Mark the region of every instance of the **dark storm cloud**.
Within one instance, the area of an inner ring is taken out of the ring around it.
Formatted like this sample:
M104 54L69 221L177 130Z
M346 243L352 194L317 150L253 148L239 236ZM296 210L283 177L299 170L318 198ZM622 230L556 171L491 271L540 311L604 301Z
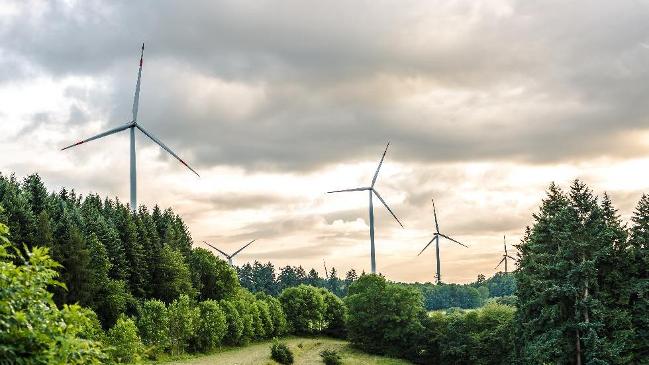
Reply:
M147 41L140 117L147 128L201 168L221 164L267 169L310 170L344 160L376 158L387 139L395 143L389 159L416 162L495 160L543 162L565 161L602 156L627 157L646 152L646 147L631 138L634 131L646 129L649 110L649 48L648 3L635 1L531 2L400 2L398 9L390 2L268 2L262 1L182 2L106 2L80 1L71 6L56 1L20 6L21 12L0 21L1 60L19 78L26 73L16 60L29 60L31 68L56 77L70 75L109 76L113 81L107 125L129 120L139 40ZM239 112L240 100L227 93L210 93L205 83L214 81L244 86L241 98L254 98L249 111ZM401 97L429 91L439 96L417 104L404 103ZM458 93L466 95L447 105L445 100ZM423 84L415 90L408 85L415 81ZM6 72L0 82L11 79Z

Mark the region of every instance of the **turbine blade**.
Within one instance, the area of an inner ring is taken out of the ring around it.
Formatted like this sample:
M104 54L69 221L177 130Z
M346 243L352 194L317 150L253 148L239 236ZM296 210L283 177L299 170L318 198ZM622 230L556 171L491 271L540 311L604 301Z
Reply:
M439 234L439 228L436 214L436 210L435 206L434 199L431 199L433 204L434 216L434 218L436 230Z
M517 260L515 258L509 255L506 255L507 257L513 260Z
M503 257L499 263L494 269L496 269L504 262L505 258Z
M394 218L399 224L402 228L404 228L403 225L399 220L394 213L383 199L376 190L372 189L372 190L374 193L379 199Z
M130 128L132 125L130 122L129 124L123 125L109 130L94 136L78 142L68 146L61 149L62 151L79 145L94 140L119 132L126 129Z
M468 246L448 236L440 233L439 235L456 243L468 248Z
M203 241L205 244L212 248L216 250L227 258L228 258L232 257L223 251L208 243L204 241Z
M143 64L143 60L144 42L142 45L141 53L141 57L139 67L138 76L137 80L135 93L132 114L133 112L133 121L137 121L137 116L139 105L139 99L141 80L142 68Z
M419 256L429 247L431 243L435 240L436 236L434 236L433 239L431 239L427 245L423 248L417 256Z
M366 187L362 187L360 188L356 188L340 190L326 192L329 194L330 193L346 192L363 191L369 190L372 188Z
M251 241L250 242L242 247L238 250L232 254L232 258L233 257L236 255L251 244L256 241L256 239Z
M168 147L163 143L144 129L144 128L137 124L136 125L136 126L139 130L156 143L162 148L169 153L179 161L186 167L200 177L200 175L184 161L177 155Z
M390 142L388 142L381 158L380 162L374 175L373 178L371 186L373 187L374 186L378 176L379 171L381 167L382 163L384 159L388 148L390 144Z

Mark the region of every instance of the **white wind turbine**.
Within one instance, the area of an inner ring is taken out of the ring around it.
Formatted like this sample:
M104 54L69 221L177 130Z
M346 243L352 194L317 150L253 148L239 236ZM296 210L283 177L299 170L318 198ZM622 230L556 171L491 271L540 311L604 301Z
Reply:
M495 268L496 269L504 262L505 275L506 274L508 273L508 263L507 259L509 258L510 259L515 260L513 257L508 254L507 249L506 242L506 238L504 234L503 238L504 248L504 253L503 253L501 261L499 263Z
M374 187L383 161L390 143L388 142L372 180L370 187L362 187L342 190L330 191L326 193L348 192L363 191L369 191L369 218L371 249L371 272L376 273L375 249L374 236L374 223L373 200L373 195L375 195L382 203L403 229L402 224Z
M436 244L436 281L438 284L441 283L441 270L440 259L439 242L440 236L456 243L460 245L469 248L466 245L444 234L440 233L437 219L435 206L434 199L432 199L434 216L435 226L436 231L433 238L429 242L420 252L418 256L422 254L429 246L434 240Z
M216 250L227 258L230 266L233 266L233 262L232 259L239 253L254 242L256 240L252 240L241 248L230 255L210 244L204 241L205 244L212 248Z
M62 149L63 150L88 142L105 137L112 134L128 129L130 129L130 207L134 212L137 208L137 201L136 196L137 192L136 183L136 164L135 141L135 128L139 129L144 134L179 161L198 176L201 176L186 163L175 153L172 150L146 130L139 124L137 118L139 103L139 99L143 61L143 57L144 43L141 50L141 56L135 92L132 113L132 120L125 124L68 146Z

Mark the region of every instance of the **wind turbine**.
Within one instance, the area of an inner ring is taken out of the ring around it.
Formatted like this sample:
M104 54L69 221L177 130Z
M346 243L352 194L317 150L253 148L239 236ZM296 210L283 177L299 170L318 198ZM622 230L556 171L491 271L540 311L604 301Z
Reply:
M133 211L137 210L136 168L135 137L135 129L139 130L148 137L183 164L190 170L200 177L200 175L186 163L181 158L162 142L147 131L139 124L137 118L139 103L139 99L143 61L144 43L141 50L141 55L132 111L132 120L123 125L114 128L94 136L68 146L61 150L65 150L79 145L88 142L105 137L112 134L128 129L130 130L130 206Z
M256 240L253 240L248 243L232 254L230 255L210 244L204 241L205 244L212 248L216 250L227 258L230 266L234 266L233 263L232 259L239 253L255 241Z
M371 252L371 272L376 273L375 249L374 238L374 223L373 200L373 195L375 195L382 203L403 229L402 224L374 187L378 176L378 174L390 143L388 142L372 180L370 187L362 187L342 190L330 191L326 193L348 192L363 191L369 191L369 212L370 230Z
M513 260L515 260L514 258L509 255L508 255L506 243L506 238L504 234L503 238L504 246L504 253L502 257L503 257L499 263L495 268L496 270L504 261L505 274L509 273L508 272L508 264L507 259L509 258Z
M422 254L429 246L435 240L436 256L436 279L438 284L441 283L441 270L440 259L439 242L440 236L454 242L460 245L469 248L466 245L440 232L436 214L436 210L434 202L434 199L432 199L434 216L435 226L436 232L435 230L434 237L429 242L421 251L418 256Z

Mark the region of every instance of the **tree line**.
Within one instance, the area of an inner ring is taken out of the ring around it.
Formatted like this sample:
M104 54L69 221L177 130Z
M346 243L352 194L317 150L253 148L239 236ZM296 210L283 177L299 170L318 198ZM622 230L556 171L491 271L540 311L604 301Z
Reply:
M116 364L137 363L145 358L154 359L165 353L176 355L184 353L209 352L223 345L241 346L253 341L268 339L287 334L345 336L346 307L340 298L325 289L304 285L284 289L277 298L261 293L254 294L239 286L233 269L226 264L222 268L230 273L236 286L219 300L200 297L210 292L202 287L192 296L182 294L168 302L157 299L143 299L135 302L133 315L120 313L112 325L102 327L99 317L92 309L76 304L55 305L53 291L67 291L67 285L60 281L62 266L49 256L49 248L36 246L19 248L9 242L10 231L5 224L0 223L0 323L0 363L51 364ZM223 261L213 256L207 261L205 254L203 263ZM213 273L213 267L207 269L203 274Z
M8 226L13 244L25 252L36 246L47 247L50 255L58 264L59 280L65 285L65 289L59 286L52 287L55 303L60 307L66 304L77 304L92 309L97 315L103 327L108 328L115 324L120 314L135 315L142 300L156 299L168 304L183 295L200 300L221 300L232 295L242 286L252 292L278 296L284 289L305 284L327 289L339 296L344 296L348 286L356 277L355 271L350 269L345 280L338 279L335 268L331 269L327 278L321 278L313 268L307 275L302 267L283 267L276 277L272 263L262 264L257 262L234 269L207 250L193 247L191 235L182 219L170 209L163 210L156 205L150 210L142 205L133 213L129 206L121 202L91 194L84 197L64 188L57 192L49 193L39 175L33 174L20 181L13 175L7 177L0 174L0 205L6 209L0 214L0 221Z
M307 273L302 266L292 266L288 265L281 268L277 271L271 261L265 264L255 261L253 264L247 263L237 268L238 275L242 286L254 293L261 292L275 296L282 292L284 289L301 285L307 285L315 287L325 288L340 297L344 297L347 293L349 286L359 277L354 268L350 269L346 274L344 279L339 278L335 267L328 269L325 278L321 277L319 273L313 268Z
M642 195L631 218L631 225L624 224L608 196L598 197L582 182L575 181L567 193L552 183L538 212L533 214L534 224L527 228L519 245L520 259L515 273L516 291L512 307L492 302L477 310L468 311L456 310L427 313L421 292L412 287L387 282L383 277L364 276L351 286L345 301L348 308L347 328L350 341L365 351L407 358L416 363L459 364L649 364L649 214L649 195Z

